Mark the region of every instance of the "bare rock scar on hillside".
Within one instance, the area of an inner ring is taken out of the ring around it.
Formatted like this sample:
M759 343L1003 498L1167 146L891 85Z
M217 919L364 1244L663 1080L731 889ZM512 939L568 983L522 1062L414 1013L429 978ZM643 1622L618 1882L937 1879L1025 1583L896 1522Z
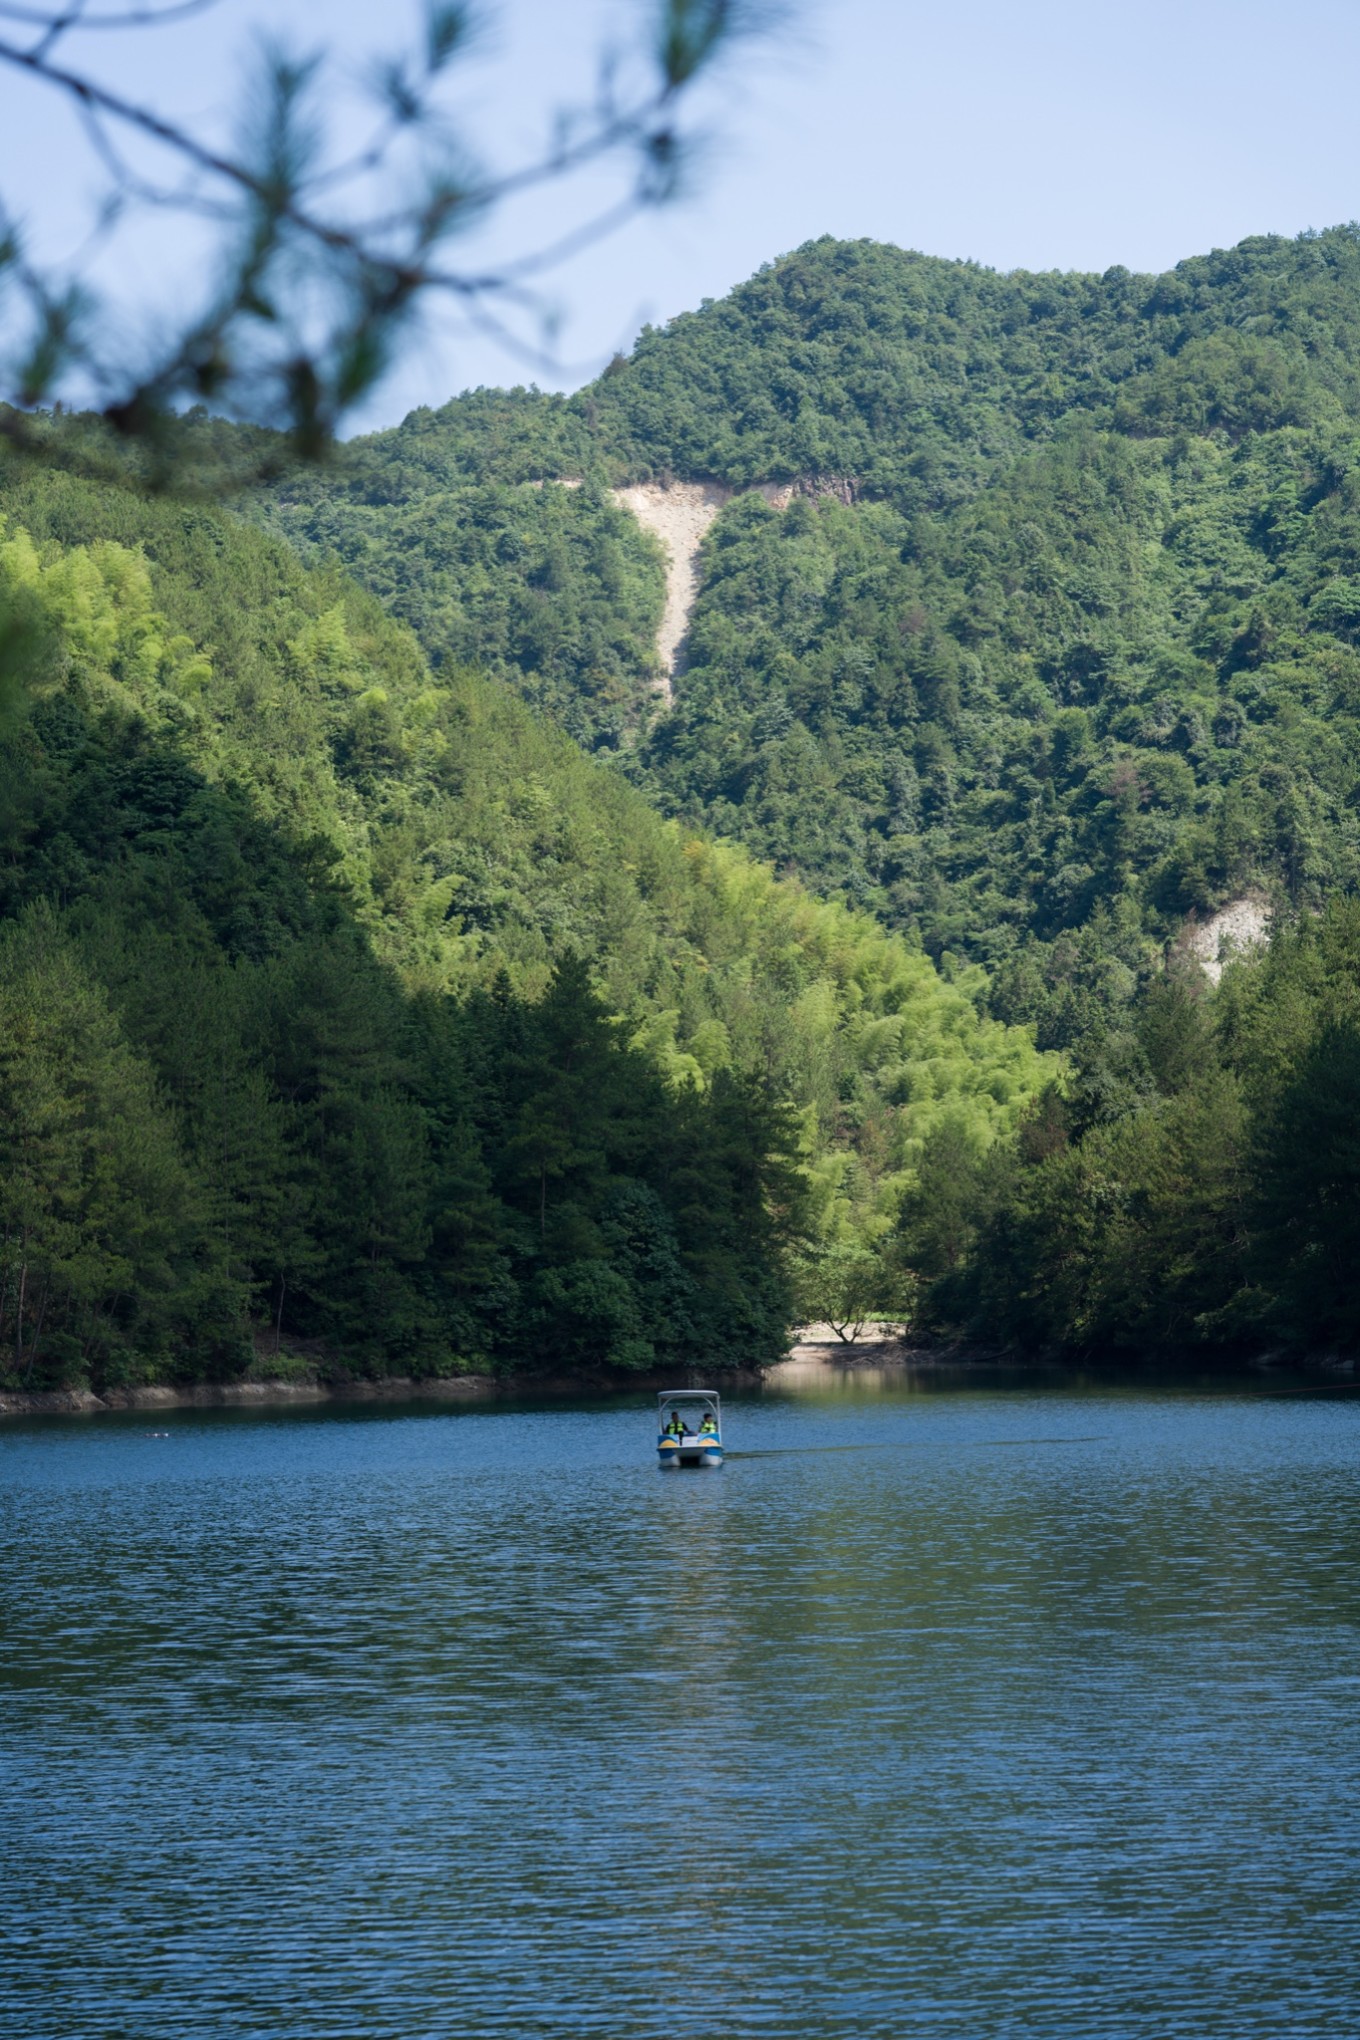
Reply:
M631 510L641 524L659 538L667 556L666 601L656 647L664 672L656 690L670 703L674 681L682 665L684 643L699 585L699 560L703 538L722 509L737 496L756 493L774 508L785 509L796 495L831 496L849 505L858 499L858 482L849 477L809 476L790 483L764 482L744 488L716 481L644 482L612 490L615 501Z
M673 682L683 663L683 648L699 586L699 560L703 540L721 510L738 495L758 494L774 508L785 509L795 496L832 497L848 505L858 500L860 484L853 477L806 476L789 483L766 482L742 487L718 481L648 481L616 487L610 492L615 502L631 511L641 525L660 540L666 559L666 600L656 642L662 673L655 688L669 706L673 696ZM560 477L555 485L568 488L581 487L580 477ZM536 489L545 486L542 480L531 483Z
M659 538L666 555L666 599L656 647L664 671L656 689L669 702L698 588L700 550L706 533L723 507L741 492L725 482L642 482L613 490L614 499L634 514L642 526ZM791 487L767 483L757 491L777 507L784 507L794 494Z
M1264 946L1269 937L1270 911L1268 902L1260 895L1246 895L1228 903L1202 923L1190 922L1180 940L1180 946L1198 963L1213 984L1218 983L1227 964L1234 956L1245 955Z

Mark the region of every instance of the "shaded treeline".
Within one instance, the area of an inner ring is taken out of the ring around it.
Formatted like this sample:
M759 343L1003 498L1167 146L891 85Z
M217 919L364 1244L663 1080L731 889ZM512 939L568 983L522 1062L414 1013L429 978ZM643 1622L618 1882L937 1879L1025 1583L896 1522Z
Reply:
M251 1337L316 1336L352 1369L681 1364L694 1349L752 1359L778 1352L789 1307L781 1248L799 1218L789 1116L759 1085L722 1072L707 1090L666 1088L654 1063L620 1037L578 962L562 961L533 1005L503 981L460 999L408 992L377 958L343 894L231 786L213 786L133 717L59 693L41 697L5 755L0 870L0 1375L29 1387L82 1375L96 1382L239 1372L251 1360Z

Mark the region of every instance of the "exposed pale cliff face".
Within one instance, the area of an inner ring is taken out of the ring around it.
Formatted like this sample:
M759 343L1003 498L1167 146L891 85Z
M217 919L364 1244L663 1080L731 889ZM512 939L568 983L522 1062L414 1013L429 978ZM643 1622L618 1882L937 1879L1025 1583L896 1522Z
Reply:
M1213 984L1217 984L1227 963L1236 955L1243 955L1264 946L1269 936L1270 915L1268 903L1259 896L1245 896L1229 903L1203 923L1190 927L1182 938L1184 948L1200 965Z
M636 483L612 491L616 501L631 510L641 524L659 538L667 555L666 602L656 644L664 672L657 689L669 703L672 695L672 682L681 661L683 645L698 588L700 550L704 536L723 507L740 493L758 493L776 508L785 508L798 490L791 484L760 483L754 491L743 491L723 482Z
M664 670L657 689L670 701L672 682L698 588L698 559L703 538L722 507L733 497L731 486L717 482L640 483L614 490L615 500L632 511L644 528L657 535L667 555L665 607L657 638L657 650Z
M704 537L721 510L738 495L756 493L778 510L786 508L796 495L835 499L849 506L858 500L860 486L855 477L808 475L792 483L760 483L744 489L718 481L653 481L626 485L610 491L615 501L632 512L641 525L660 539L666 558L666 602L657 636L657 649L663 670L655 689L669 705L699 584L699 558ZM559 477L551 485L579 489L580 477ZM538 489L550 485L538 479L530 485Z

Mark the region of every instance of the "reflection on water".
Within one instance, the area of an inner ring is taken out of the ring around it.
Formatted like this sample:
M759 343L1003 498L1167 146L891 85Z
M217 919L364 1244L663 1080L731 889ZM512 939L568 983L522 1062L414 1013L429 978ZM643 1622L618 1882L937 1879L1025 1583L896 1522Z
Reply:
M782 2036L1347 2036L1357 2029L1360 1402L871 1388L859 1370L839 1391L733 1402L724 1413L734 1456L722 1473L657 1473L650 1400L600 1409L185 1416L0 1432L0 1593L5 1651L0 2033L38 2040L252 2035L318 2040L538 2034Z
M819 1398L856 1395L877 1395L887 1390L900 1394L924 1390L928 1378L898 1366L881 1365L866 1361L839 1364L816 1357L788 1359L770 1371L770 1381L778 1392L794 1394L811 1394Z

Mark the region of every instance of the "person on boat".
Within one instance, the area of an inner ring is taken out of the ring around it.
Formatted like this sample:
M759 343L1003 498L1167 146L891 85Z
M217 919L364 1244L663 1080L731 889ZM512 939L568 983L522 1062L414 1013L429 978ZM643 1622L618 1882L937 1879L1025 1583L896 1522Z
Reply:
M689 1435L689 1430L677 1410L673 1409L663 1434L667 1436L681 1437Z
M715 1436L718 1432L718 1426L712 1411L706 1411L699 1427L699 1435L704 1436Z

